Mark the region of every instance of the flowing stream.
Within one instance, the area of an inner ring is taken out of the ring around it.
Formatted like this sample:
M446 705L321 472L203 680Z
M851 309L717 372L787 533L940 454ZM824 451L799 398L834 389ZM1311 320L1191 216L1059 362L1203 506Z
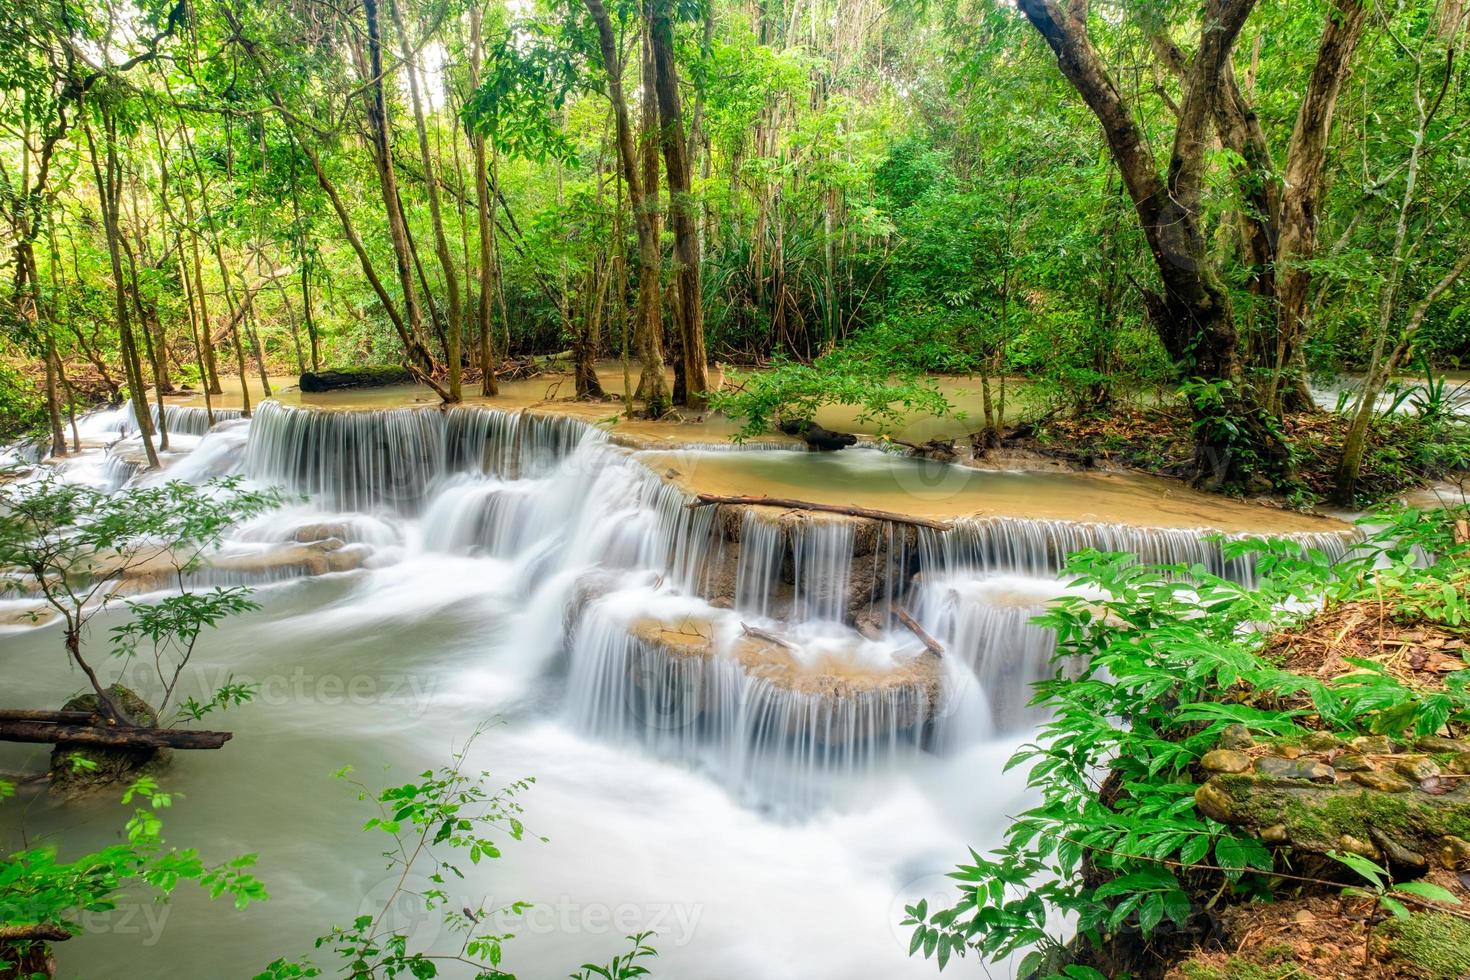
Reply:
M558 976L621 950L625 933L655 930L656 976L716 978L933 977L934 965L908 957L903 905L950 895L944 873L972 847L988 849L1028 799L1022 774L1001 767L1041 720L1028 704L1032 682L1055 673L1053 637L1029 621L1065 588L1056 578L1066 554L1088 546L1135 551L1152 560L1197 562L1243 581L1250 573L1207 531L1283 534L1339 555L1354 535L1328 522L1212 500L1154 481L1058 474L981 473L853 449L830 457L787 451L638 451L577 417L476 408L322 411L265 402L251 419L169 405L173 447L163 474L141 474L131 418L120 409L83 420L85 452L58 465L62 476L114 490L133 480L206 480L231 473L290 493L289 505L237 529L191 584L256 584L260 610L227 622L201 642L183 694L202 698L228 677L261 685L256 701L210 722L236 734L220 752L180 752L163 780L180 797L165 817L168 840L214 859L256 851L271 900L240 912L183 889L170 905L127 904L56 950L66 977L248 977L278 956L303 954L332 925L375 910L393 886L353 787L331 776L344 765L372 789L442 763L482 723L470 757L497 784L531 775L525 822L535 835L451 886L466 907L529 900L533 910L507 919L507 967L525 977ZM4 707L49 707L82 680L66 668L56 628L24 622L25 598L3 599ZM5 846L50 835L67 855L116 840L127 812L110 797L62 805L27 794L0 807ZM927 526L760 508L693 506L695 492L761 494L852 503L944 519ZM393 912L424 943L457 944L438 920ZM44 768L45 747L0 746L0 768ZM946 650L937 658L893 616L908 610ZM100 650L117 612L94 620L89 641ZM127 680L147 696L149 679L138 669Z

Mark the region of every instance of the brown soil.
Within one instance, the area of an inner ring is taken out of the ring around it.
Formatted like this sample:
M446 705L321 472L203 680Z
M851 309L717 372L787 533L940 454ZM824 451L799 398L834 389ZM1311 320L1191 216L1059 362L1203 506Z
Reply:
M1400 609L1399 597L1391 594L1379 599L1359 600L1335 604L1302 625L1276 634L1264 654L1293 672L1325 679L1360 670L1348 660L1372 661L1400 679L1424 687L1442 687L1444 675L1470 667L1465 658L1470 652L1470 631L1458 630L1413 615L1405 616Z
M1440 975L1404 957L1394 947L1383 927L1390 917L1373 899L1344 897L1335 892L1229 906L1220 913L1221 941L1214 948L1199 948L1164 974L1165 980L1359 980L1419 980ZM1465 887L1467 875L1438 870L1424 879L1449 890L1470 908L1470 888ZM1447 907L1441 914L1461 918L1465 912ZM1415 915L1431 914L1421 909Z

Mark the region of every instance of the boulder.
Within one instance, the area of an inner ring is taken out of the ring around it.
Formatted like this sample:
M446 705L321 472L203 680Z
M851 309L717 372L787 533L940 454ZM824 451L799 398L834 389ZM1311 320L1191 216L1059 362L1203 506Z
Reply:
M126 748L56 743L50 758L50 792L64 798L72 798L129 783L139 775L162 767L171 760L171 750L164 748L130 747ZM158 727L158 719L155 710L133 691L115 683L106 693L128 722L139 727ZM100 708L96 693L89 692L72 698L63 705L61 710L95 712Z
M1430 792L1386 768L1351 774L1351 780L1327 783L1275 775L1222 773L1213 776L1195 791L1196 806L1207 816L1233 826L1247 828L1261 835L1269 827L1299 850L1320 854L1347 850L1373 857L1387 856L1395 865L1422 866L1431 858L1463 868L1467 850L1460 846L1470 834L1470 787L1462 783L1445 792ZM1303 765L1300 761L1278 760L1285 765Z

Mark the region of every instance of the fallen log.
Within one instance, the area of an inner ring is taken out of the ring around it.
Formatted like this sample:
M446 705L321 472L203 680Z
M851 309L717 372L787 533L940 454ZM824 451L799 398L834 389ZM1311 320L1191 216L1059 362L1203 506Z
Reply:
M943 646L916 621L903 607L895 605L894 612L897 618L921 641L928 651L938 657L942 657L945 651Z
M792 499L758 496L724 495L699 493L690 507L720 504L764 506L833 513L923 527L941 531L951 530L953 526L951 522L856 506L804 501Z
M59 942L72 938L72 934L59 925L49 924L36 924L32 925L14 925L0 926L0 943L11 942L32 942L36 941Z
M232 737L232 732L130 727L106 727L83 724L28 720L9 720L0 718L0 741L32 743L58 743L129 748L218 749Z
M370 367L342 370L307 371L301 374L298 383L301 391L308 393L318 393L341 389L375 387L411 383L415 380L409 369L399 366L386 367Z
M0 713L0 722L11 721L38 721L56 724L61 723L95 724L101 716L89 711L64 711L13 709L2 709Z
M836 451L855 444L858 440L854 434L834 432L812 421L796 421L788 420L778 424L779 431L802 439L811 448L818 451L829 452Z

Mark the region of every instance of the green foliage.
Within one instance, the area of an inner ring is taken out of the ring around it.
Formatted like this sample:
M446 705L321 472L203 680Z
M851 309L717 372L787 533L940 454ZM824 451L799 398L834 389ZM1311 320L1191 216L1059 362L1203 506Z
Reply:
M34 435L44 431L47 416L45 403L42 394L31 379L9 364L0 361L0 440L10 440L25 435Z
M1328 856L1360 875L1365 882L1364 886L1350 886L1343 889L1345 895L1372 899L1384 910L1397 919L1408 920L1412 914L1404 902L1423 904L1429 902L1458 906L1460 900L1447 889L1426 881L1394 882L1387 869L1360 855L1352 853L1329 852Z
M1194 911L1194 894L1233 893L1244 897L1269 895L1273 858L1259 841L1206 818L1194 808L1198 761L1230 724L1273 737L1298 737L1302 709L1282 710L1281 703L1308 703L1324 725L1342 733L1429 734L1470 722L1470 701L1463 675L1450 675L1443 691L1422 692L1383 672L1351 674L1329 681L1293 674L1260 657L1267 626L1288 626L1321 602L1373 595L1395 603L1395 612L1450 624L1461 622L1464 589L1452 602L1445 584L1464 581L1470 546L1456 543L1446 514L1402 510L1377 516L1384 526L1350 557L1335 564L1324 555L1286 542L1225 541L1226 557L1254 559L1258 581L1248 588L1210 574L1201 566L1144 566L1128 555L1087 552L1072 557L1067 570L1084 594L1065 597L1036 622L1057 632L1059 657L1075 658L1079 670L1039 684L1035 700L1051 714L1037 741L1016 754L1008 766L1028 766L1028 781L1043 801L1013 820L1003 846L988 857L975 853L952 874L960 886L960 900L948 909L912 906L904 923L914 928L913 950L940 960L972 949L990 959L1030 949L1022 974L1061 951L1063 915L1088 942L1098 943L1126 926L1148 936L1166 920L1182 926Z
M952 408L934 383L911 370L889 374L881 364L870 367L849 347L818 359L812 366L779 359L771 370L752 375L741 386L716 393L711 399L712 408L745 421L738 437L742 439L757 436L775 427L781 421L809 421L824 404L859 406L859 419L878 421L880 429L900 423L905 413L915 409L936 416L951 414Z
M113 706L83 646L83 629L89 620L115 601L112 583L132 569L155 563L171 571L177 592L153 602L125 602L130 619L112 631L112 653L121 663L119 673L139 656L150 662L162 693L156 709L162 717L203 630L215 627L223 618L257 608L244 588L188 591L185 577L233 524L278 506L281 497L274 491L246 491L237 478L215 481L200 489L177 481L154 487L131 487L112 493L46 476L34 481L0 484L0 588L37 593L62 619L65 649L70 660L85 670L105 711ZM249 700L252 690L231 680L203 704L191 697L179 708L179 720L198 720L210 711Z
M140 777L122 794L122 804L134 808L125 825L125 840L70 861L59 861L56 847L45 844L12 853L0 861L0 926L53 926L73 936L82 933L81 917L108 913L116 909L125 896L136 901L138 885L164 900L182 882L193 882L214 898L229 897L238 909L268 897L264 885L249 872L257 857L247 853L220 863L207 863L196 850L167 847L163 839L160 813L171 806L174 798L149 777ZM0 783L0 800L14 792L12 787Z

